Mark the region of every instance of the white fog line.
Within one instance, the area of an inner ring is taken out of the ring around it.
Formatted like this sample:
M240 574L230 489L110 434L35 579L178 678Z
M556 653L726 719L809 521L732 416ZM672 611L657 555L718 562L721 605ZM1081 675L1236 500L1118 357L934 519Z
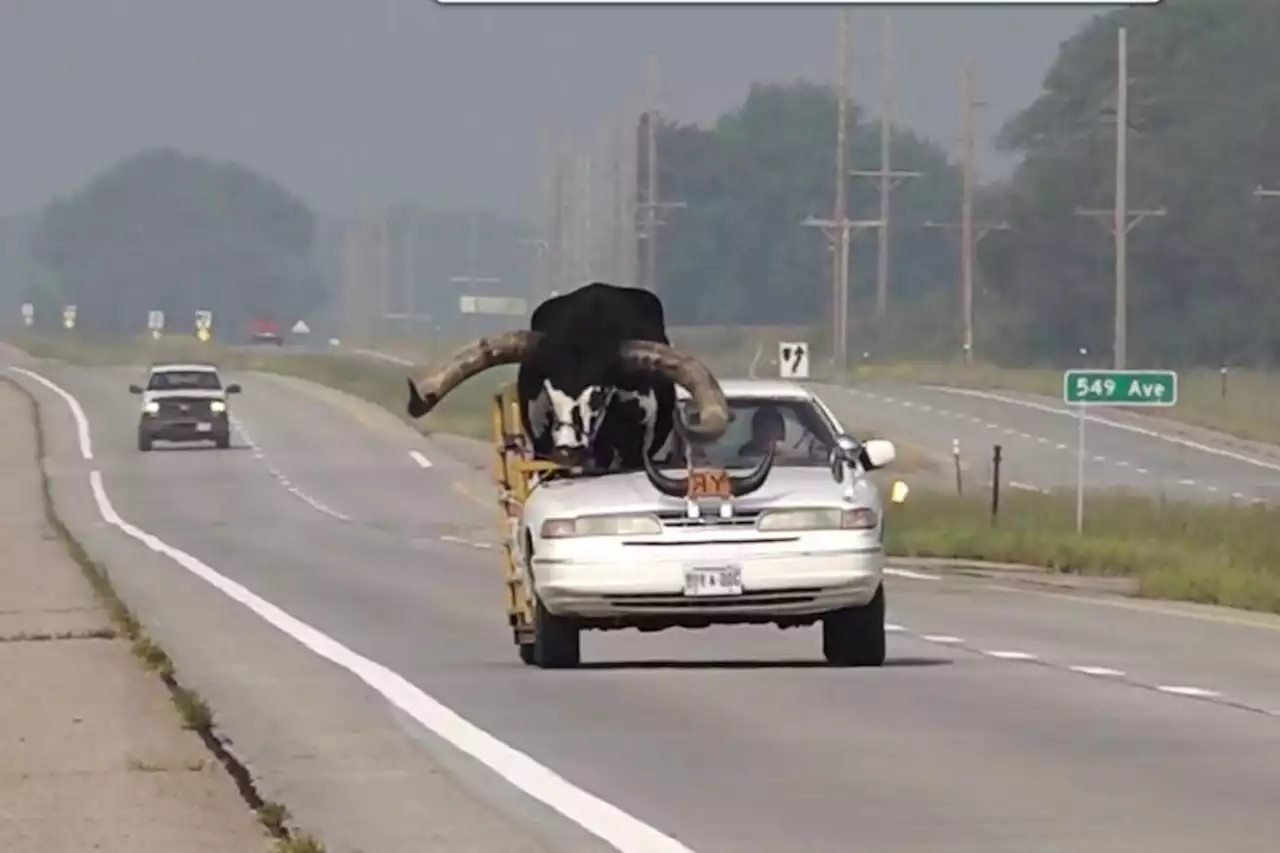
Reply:
M152 551L161 554L238 603L319 656L346 669L424 727L483 764L524 793L555 810L622 853L694 853L690 848L615 806L582 789L457 714L387 667L360 655L194 557L121 518L110 501L100 470L89 471L89 483L101 518ZM61 395L76 418L83 458L92 459L88 422L78 400L52 382L29 371L22 371Z
M432 467L431 461L422 453L416 450L410 450L409 455L420 467L427 469Z
M92 460L94 457L88 420L82 406L76 398L59 386L41 375L29 370L19 367L9 368L36 381L60 396L67 404L75 421L79 448L83 460Z

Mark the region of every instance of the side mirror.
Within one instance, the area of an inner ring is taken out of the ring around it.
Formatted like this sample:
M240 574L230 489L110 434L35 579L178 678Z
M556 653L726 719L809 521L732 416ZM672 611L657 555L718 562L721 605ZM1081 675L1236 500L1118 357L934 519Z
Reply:
M896 448L892 442L884 439L870 439L862 445L863 467L868 471L884 468L893 462L896 458Z
M836 446L830 451L829 464L832 477L836 483L842 483L844 479L844 473L846 465L853 465L857 460L859 446L857 442L849 436L842 435L836 437Z
M139 395L143 393L143 389L139 386L135 384L129 384L129 392L135 395Z
M239 394L242 390L241 386L237 383L231 383L226 386L225 390L227 394Z

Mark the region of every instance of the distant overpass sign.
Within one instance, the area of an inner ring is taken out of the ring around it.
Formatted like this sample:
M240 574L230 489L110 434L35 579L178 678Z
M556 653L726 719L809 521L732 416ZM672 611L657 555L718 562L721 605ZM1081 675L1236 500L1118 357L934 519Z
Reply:
M459 309L461 313L495 315L522 316L527 313L527 302L524 298L508 297L466 296L459 297Z

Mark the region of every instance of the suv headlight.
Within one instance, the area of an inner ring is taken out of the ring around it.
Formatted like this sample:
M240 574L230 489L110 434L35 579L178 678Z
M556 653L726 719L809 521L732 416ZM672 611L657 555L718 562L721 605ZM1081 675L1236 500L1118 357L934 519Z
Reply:
M155 401L148 401L143 406L143 412L150 414L154 414L158 412L160 407L159 403Z
M757 528L762 531L795 531L818 530L871 530L875 528L878 520L875 510L865 507L843 508L823 508L767 511L757 520Z
M226 402L219 400L212 400L210 403L210 411L214 413L222 413L226 411L227 407Z
M656 535L662 532L661 522L654 516L641 514L606 515L585 516L574 518L553 518L545 520L541 527L541 536L548 539L599 536Z

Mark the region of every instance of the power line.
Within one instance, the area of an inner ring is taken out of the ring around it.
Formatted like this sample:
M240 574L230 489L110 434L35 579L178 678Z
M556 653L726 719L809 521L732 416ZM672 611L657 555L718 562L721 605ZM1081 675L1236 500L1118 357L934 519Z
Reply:
M1121 26L1118 30L1117 55L1117 100L1115 122L1116 137L1115 170L1115 202L1112 210L1076 209L1076 215L1111 219L1111 229L1115 243L1114 325L1113 346L1114 369L1125 370L1127 359L1127 310L1128 292L1127 269L1127 237L1130 231L1148 217L1163 217L1167 212L1165 208L1131 210L1128 206L1127 186L1128 88L1129 87L1127 37L1127 29Z
M646 186L644 202L637 203L636 210L641 227L637 238L645 241L644 287L653 292L657 291L658 228L665 224L660 218L660 211L688 207L684 201L660 201L658 181L658 112L659 84L657 56L650 54L648 69L648 108L645 114L646 126Z
M883 318L887 312L889 289L890 233L890 192L905 180L922 177L923 173L916 171L893 170L892 166L893 102L892 74L893 70L892 35L892 17L886 14L882 21L880 57L882 106L880 121L880 167L876 170L855 170L850 174L875 179L878 183L880 211L878 239L876 305L876 317Z

